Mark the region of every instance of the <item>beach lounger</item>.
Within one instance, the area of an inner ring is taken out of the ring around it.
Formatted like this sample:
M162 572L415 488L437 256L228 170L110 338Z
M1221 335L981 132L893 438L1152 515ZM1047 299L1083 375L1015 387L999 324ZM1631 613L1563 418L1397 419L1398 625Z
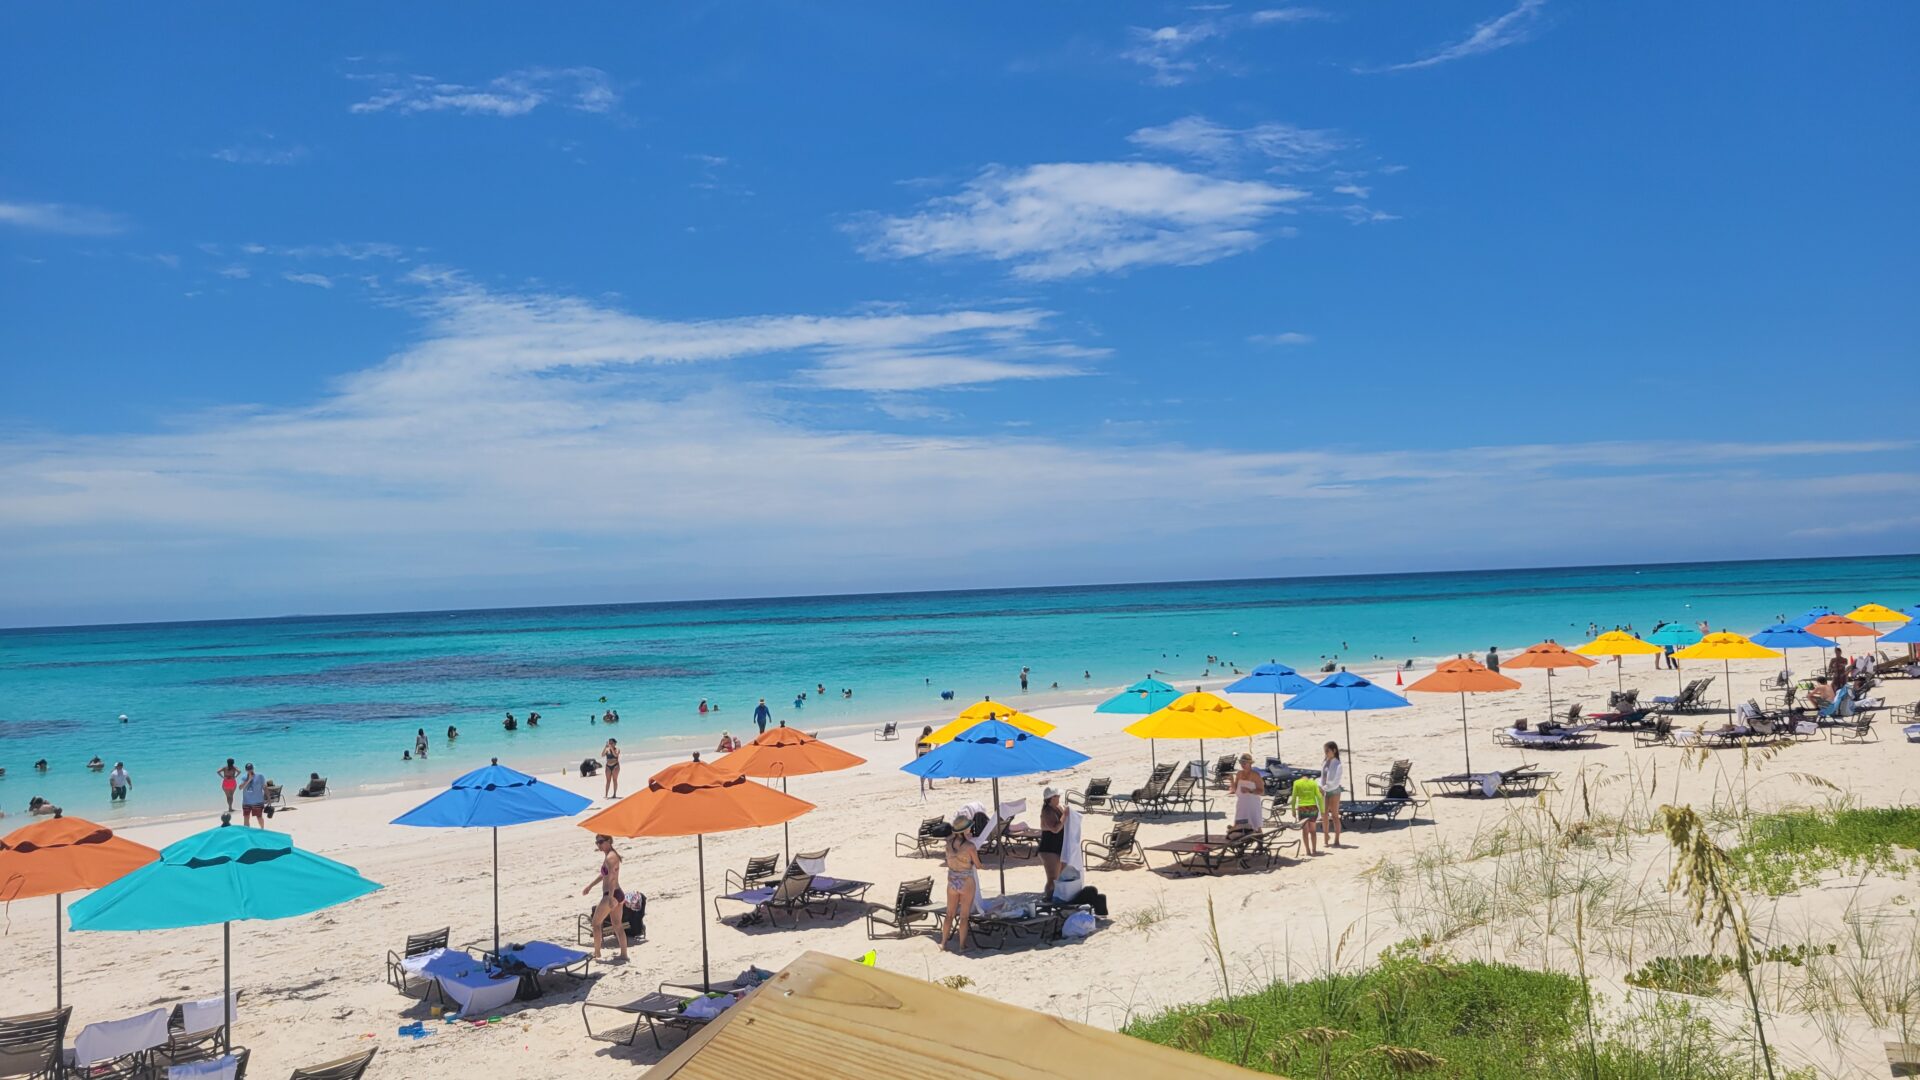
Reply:
M1411 759L1398 759L1393 762L1388 772L1368 775L1365 779L1366 791L1371 795L1393 796L1396 790L1404 794L1411 794Z
M1140 851L1137 839L1139 823L1133 820L1116 822L1113 828L1102 839L1082 841L1082 854L1089 859L1098 858L1099 862L1088 869L1114 869L1146 865L1144 854Z
M1497 745L1535 749L1554 749L1577 748L1590 744L1595 738L1590 731L1565 729L1548 732L1541 732L1508 727L1493 729L1493 740Z
M411 974L405 964L406 960L430 953L437 949L445 949L448 945L450 928L443 928L435 931L407 936L403 950L397 953L390 950L386 953L387 976L389 983L404 994L408 992L408 985Z
M1109 801L1111 790L1111 777L1098 777L1090 779L1084 790L1079 792L1071 791L1067 792L1065 799L1067 805L1087 812L1112 809Z
M1038 850L1037 837L1018 834L1012 831L1012 820L1004 817L998 821L993 832L980 846L980 854L1003 854L1011 858L1026 859L1034 857Z
M1558 774L1536 769L1529 764L1499 772L1453 774L1427 779L1424 783L1452 795L1483 795L1487 797L1538 794L1542 785Z
M1321 774L1320 769L1299 767L1287 763L1278 757L1268 756L1260 771L1266 782L1269 790L1290 789L1294 780L1301 778L1312 778L1317 780Z
M1145 784L1126 795L1111 795L1110 800L1117 814L1124 802L1136 812L1163 794L1176 766L1171 763L1155 766L1148 780Z
M55 1010L0 1018L0 1077L53 1078L59 1070L65 1034L71 1015L71 1006Z
M152 1075L163 1080L244 1080L251 1052L245 1048L236 1048L230 1053L214 1051L202 1056L193 1056L177 1059L163 1059L156 1057Z
M291 1080L361 1080L377 1051L377 1047L370 1047L366 1051L312 1066L296 1069L291 1076Z
M817 874L812 876L809 891L810 899L826 904L829 918L836 913L838 903L844 900L859 903L864 902L865 893L871 889L873 883L859 880L838 878Z
M1200 782L1191 771L1183 771L1172 780L1171 784L1158 796L1143 804L1143 810L1156 815L1169 812L1177 805L1184 810L1190 810L1197 798L1195 792Z
M153 1063L157 1066L206 1060L225 1053L226 1021L237 1014L237 990L230 998L216 997L178 1004L172 1010L168 1019L168 1042L155 1052ZM227 1005L228 1015L223 1016L223 999Z
M695 1007L690 1013L689 1008L698 999L728 997L736 1000L757 985L758 981L735 980L715 981L709 991L703 991L697 980L691 985L662 982L657 990L620 1004L587 1000L582 1005L583 1018L589 1038L632 1047L642 1029L648 1031L658 1049L664 1049L658 1030L663 1027L691 1034L724 1011ZM628 1023L595 1032L591 1024L594 1009L613 1012L632 1018Z
M1417 821L1419 807L1425 804L1427 800L1404 796L1398 797L1385 797L1341 801L1340 812L1343 819L1363 824L1370 828L1381 822L1395 821L1402 812L1411 813L1410 821Z
M124 1018L87 1024L77 1035L73 1046L62 1052L62 1069L65 1074L96 1080L108 1078L134 1080L142 1075L148 1067L152 1051L165 1045L168 1040L167 1022L171 1010L163 1007Z
M312 778L295 793L300 798L315 798L327 796L328 782L326 777Z
M753 925L763 918L772 920L776 912L784 910L793 916L796 925L799 912L807 911L816 904L825 905L829 902L814 894L812 887L814 876L804 872L785 876L777 884L742 890L715 897L716 919L723 921L718 906L721 900L747 904L752 909L739 917L734 925L741 926Z
M489 951L482 954L483 959L491 961L508 974L517 974L526 985L521 996L532 998L545 993L545 986L540 982L542 976L565 974L579 982L589 976L592 959L590 952L569 948L549 942L535 940L522 944L511 944L498 955Z
M939 816L921 820L915 835L896 833L895 844L897 858L909 850L915 855L941 854L951 826Z
M1673 724L1671 716L1663 712L1656 714L1652 727L1648 730L1636 732L1634 738L1636 745L1648 746L1673 743Z
M1228 787L1237 770L1237 755L1230 753L1221 756L1216 760L1211 772L1211 781L1214 787L1224 788Z
M270 782L265 785L265 806L275 807L284 805L284 791L282 785Z
M1828 726L1827 731L1829 742L1838 742L1859 743L1879 740L1874 728L1875 717L1870 714L1856 716L1846 721Z
M736 872L729 867L724 876L722 887L729 891L735 891L758 887L781 876L780 860L778 853L765 856L750 857L744 871Z
M890 741L898 739L898 725L894 722L888 722L882 727L874 730L874 741Z
M883 924L891 928L895 937L905 937L914 931L915 924L931 917L928 909L932 902L933 881L931 877L900 883L894 904L887 908L876 907L868 912L866 923L867 934L870 940L877 937L876 924Z
M1290 830L1298 832L1298 823L1281 822L1263 829L1245 829L1210 835L1196 834L1176 840L1142 847L1144 861L1146 851L1169 854L1172 868L1187 873L1216 873L1229 862L1236 862L1244 869L1251 869L1254 858L1264 858L1269 868L1277 857L1278 848L1289 844L1285 834ZM1290 844L1297 850L1301 841L1296 834Z
M521 981L518 976L490 970L486 961L464 950L438 949L401 961L407 973L430 983L422 1001L438 1000L454 1007L464 1015L485 1016L512 1003L518 995Z
M629 946L647 943L646 918L647 898L645 894L629 890L621 906L620 916L624 923ZM576 924L576 945L593 945L594 917L594 908L578 916ZM610 923L603 923L599 926L602 947L617 946L618 942Z

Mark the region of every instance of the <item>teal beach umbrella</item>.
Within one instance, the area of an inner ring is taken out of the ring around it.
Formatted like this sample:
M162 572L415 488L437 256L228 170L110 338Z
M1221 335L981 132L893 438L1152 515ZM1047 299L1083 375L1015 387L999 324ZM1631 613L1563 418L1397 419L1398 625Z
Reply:
M1679 648L1697 644L1704 637L1697 628L1680 622L1667 622L1642 639L1651 644ZM1672 663L1669 655L1669 661L1675 672L1677 691L1680 686L1681 678L1678 663Z
M345 864L296 848L286 833L224 825L185 838L161 850L159 859L99 889L70 906L71 928L77 931L132 931L223 925L223 975L225 1000L231 1001L231 922L290 918L334 906L383 888ZM223 1043L231 1046L230 1011L223 1021Z
M1099 713L1130 715L1148 715L1164 707L1180 696L1180 691L1171 685L1150 677L1123 688L1122 692L1098 705L1095 711Z

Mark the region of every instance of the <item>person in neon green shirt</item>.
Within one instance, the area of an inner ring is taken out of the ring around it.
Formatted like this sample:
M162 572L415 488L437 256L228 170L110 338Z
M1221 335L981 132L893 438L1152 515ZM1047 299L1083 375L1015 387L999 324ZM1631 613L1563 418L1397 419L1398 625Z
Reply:
M1306 854L1316 855L1316 835L1319 817L1323 807L1323 795L1318 781L1310 777L1299 777L1293 783L1290 795L1290 805L1301 824L1301 831Z

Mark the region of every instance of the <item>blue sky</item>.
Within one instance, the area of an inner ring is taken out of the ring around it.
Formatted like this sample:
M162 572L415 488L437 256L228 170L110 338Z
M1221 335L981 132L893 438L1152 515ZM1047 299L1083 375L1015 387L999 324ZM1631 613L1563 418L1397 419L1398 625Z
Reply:
M0 624L912 588L1904 551L1920 548L1913 391L1920 228L1913 195L1920 156L1920 9L1904 5L1490 2L1402 5L582 5L485 11L442 5L7 7L0 23Z

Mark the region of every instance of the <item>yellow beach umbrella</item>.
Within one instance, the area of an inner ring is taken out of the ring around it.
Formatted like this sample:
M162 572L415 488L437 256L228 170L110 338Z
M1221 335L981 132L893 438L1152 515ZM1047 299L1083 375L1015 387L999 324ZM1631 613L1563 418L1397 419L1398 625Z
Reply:
M1622 657L1629 655L1656 655L1664 652L1662 647L1648 643L1623 630L1613 630L1601 634L1592 641L1576 647L1573 652L1587 656L1599 656ZM1616 664L1616 688L1622 687L1622 664Z
M1856 622L1865 623L1876 629L1879 623L1903 624L1910 621L1910 616L1881 604L1869 603L1849 612L1845 617Z
M1741 634L1723 631L1705 635L1700 642L1674 652L1675 659L1698 660L1722 659L1723 673L1726 681L1730 723L1734 712L1729 662L1733 659L1763 659L1782 658L1784 653L1757 644Z
M1215 694L1196 690L1177 698L1165 707L1123 728L1126 733L1149 740L1163 738L1177 739L1192 738L1198 740L1203 768L1206 759L1205 740L1238 738L1282 730L1278 725L1237 707ZM1206 806L1206 793L1203 785L1203 834L1210 836Z
M989 719L996 719L1035 736L1045 737L1055 729L1055 725L1018 711L1005 704L984 700L966 708L952 721L944 725L921 741L933 745L939 745L950 741L979 723Z

